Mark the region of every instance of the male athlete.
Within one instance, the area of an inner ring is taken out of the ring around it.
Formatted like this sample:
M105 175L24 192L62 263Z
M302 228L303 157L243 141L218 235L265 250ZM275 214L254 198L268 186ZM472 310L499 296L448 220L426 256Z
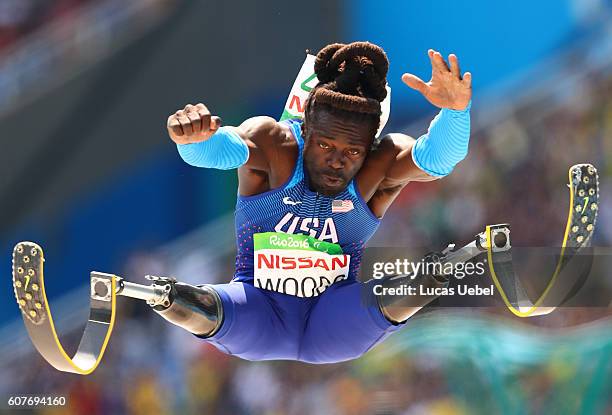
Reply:
M239 184L235 217L237 253L235 275L230 283L195 287L179 283L172 285L172 304L168 307L155 306L155 310L165 318L213 344L224 352L251 360L288 359L316 363L338 362L358 357L383 340L432 299L410 296L389 302L377 297L372 288L375 284L392 285L411 281L405 276L360 282L356 278L363 249L376 230L387 209L403 188L411 181L431 181L448 175L467 153L470 127L471 74L461 74L457 57L450 54L448 64L439 52L428 50L433 72L428 83L411 74L404 74L401 80L442 110L432 122L427 133L417 140L403 134L389 134L376 141L385 89L388 62L385 52L378 46L365 42L326 45L317 55L315 69L319 82L308 97L303 121L293 120L278 122L269 117L252 117L236 127L227 127L202 104L188 105L168 118L168 132L185 162L198 167L238 170ZM431 279L420 283L443 286L443 281Z

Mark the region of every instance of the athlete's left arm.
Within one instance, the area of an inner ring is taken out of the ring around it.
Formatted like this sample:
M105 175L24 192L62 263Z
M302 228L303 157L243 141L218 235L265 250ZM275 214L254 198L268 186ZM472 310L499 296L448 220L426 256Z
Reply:
M432 66L432 75L430 81L426 83L413 74L404 74L401 79L410 87L418 91L431 103L442 109L429 126L428 132L416 140L404 134L389 134L382 139L378 147L369 154L357 178L358 189L374 214L381 218L393 201L405 186L412 181L431 181L448 175L457 163L463 159L467 153L470 130L471 74L467 72L461 76L458 59L454 54L449 56L450 68L440 54L430 49L428 53Z
M432 69L431 80L426 83L415 75L406 73L402 77L402 81L419 92L431 103L442 109L431 123L427 133L416 140L402 134L392 134L385 139L393 141L393 146L388 147L395 155L385 175L385 182L393 184L404 184L411 181L423 181L434 180L448 175L453 169L467 154L470 132L471 74L467 71L462 77L457 57L453 54L449 55L450 68L439 52L429 50L428 54L431 61Z

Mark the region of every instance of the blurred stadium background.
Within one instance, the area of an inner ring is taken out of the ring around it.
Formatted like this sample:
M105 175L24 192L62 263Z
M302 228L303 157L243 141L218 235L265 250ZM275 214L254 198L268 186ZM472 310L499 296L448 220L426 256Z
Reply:
M10 283L10 251L18 240L33 240L45 247L48 294L65 344L75 346L87 317L89 272L95 270L115 273L144 284L144 274L171 275L190 283L229 281L232 275L234 250L232 214L236 191L236 173L191 168L182 162L165 132L166 116L188 103L204 102L229 125L253 115L279 116L306 49L314 51L334 41L370 40L385 48L391 61L392 113L386 131L402 131L416 137L423 133L436 110L398 80L405 70L428 78L427 48L458 54L463 69L474 74L473 133L469 156L448 179L434 183L409 185L389 212L370 246L442 246L450 241L467 241L487 223L510 222L515 245L558 246L566 219L566 170L571 164L588 161L599 167L602 199L595 245L610 246L612 235L612 7L608 0L485 1L389 2L314 0L299 5L281 1L237 2L178 0L4 0L0 1L0 247L3 275L0 328L0 393L3 410L10 394L67 395L70 407L38 411L47 414L467 414L571 414L612 413L612 318L608 308L563 309L548 316L518 321L502 310L449 310L418 315L407 328L358 361L321 367L290 362L251 363L228 357L159 318L144 304L122 298L115 331L102 364L93 375L82 377L53 371L35 352L22 325Z

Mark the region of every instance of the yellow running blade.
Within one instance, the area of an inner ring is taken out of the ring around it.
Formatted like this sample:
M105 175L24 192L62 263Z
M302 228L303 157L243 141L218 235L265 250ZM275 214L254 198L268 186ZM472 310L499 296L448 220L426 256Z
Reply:
M58 370L85 375L92 373L96 368L101 360L111 335L114 324L116 305L116 276L108 274L96 273L91 273L91 291L90 316L76 353L71 359L61 344L56 331L45 291L43 270L44 256L42 248L33 242L19 242L13 250L13 283L14 291L26 328L35 347L43 357L47 361Z
M551 312L560 304L543 306L543 301L553 290L558 279L559 274L568 262L591 244L596 222L598 209L599 189L597 169L592 164L576 164L569 169L569 183L570 197L569 212L559 258L552 276L539 298L534 303L529 299L518 277L513 273L511 252L496 252L494 246L489 242L493 240L491 225L486 227L487 248L487 255L491 276L504 302L511 312L519 317L526 317L547 314ZM555 291L555 298L562 298L571 291L571 287L561 287L565 292Z

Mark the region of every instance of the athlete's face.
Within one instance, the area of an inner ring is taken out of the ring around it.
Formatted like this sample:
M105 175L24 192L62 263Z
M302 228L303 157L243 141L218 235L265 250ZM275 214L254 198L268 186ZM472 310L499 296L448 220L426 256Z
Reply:
M362 166L374 139L370 126L359 123L350 123L326 113L317 116L317 122L312 125L302 125L305 140L304 157L304 164L310 179L310 184L313 190L325 195L332 196L343 191Z

